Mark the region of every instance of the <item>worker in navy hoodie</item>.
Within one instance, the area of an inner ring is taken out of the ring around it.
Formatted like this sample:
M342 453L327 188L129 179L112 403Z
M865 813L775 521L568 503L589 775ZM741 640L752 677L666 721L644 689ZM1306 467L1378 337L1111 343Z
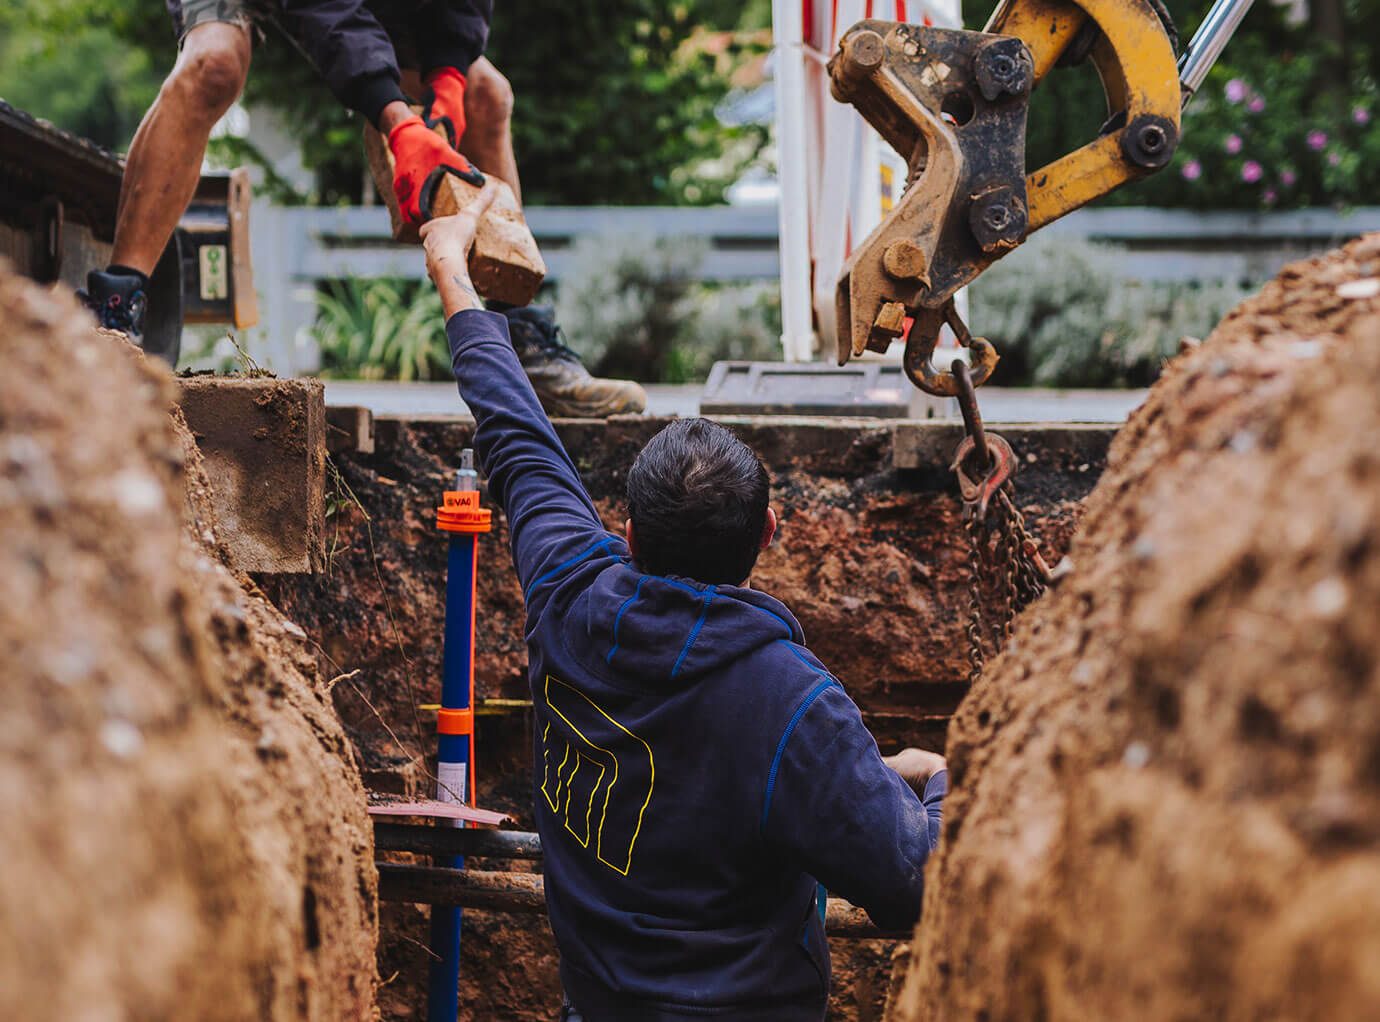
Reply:
M524 600L535 722L535 812L544 850L547 903L568 1001L562 1017L604 1022L697 1019L820 1020L826 1012L830 968L822 908L825 888L860 906L885 930L910 929L921 914L923 868L936 843L947 776L941 756L912 749L885 760L841 683L807 647L800 626L785 605L745 582L776 528L766 471L754 453L724 428L702 419L677 420L651 438L627 474L628 521L622 536L607 531L514 355L504 316L484 311L465 270L478 212L492 197L482 196L472 208L422 227L429 272L442 297L455 377L477 424L474 442L493 497L504 507Z

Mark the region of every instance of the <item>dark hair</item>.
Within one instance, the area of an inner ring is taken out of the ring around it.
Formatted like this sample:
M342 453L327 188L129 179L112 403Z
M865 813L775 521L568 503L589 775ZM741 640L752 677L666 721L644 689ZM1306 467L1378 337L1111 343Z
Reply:
M770 483L767 471L755 452L725 428L702 418L676 420L653 436L637 457L628 473L626 491L629 516L632 522L639 566L650 574L677 574L703 582L739 584L749 576L760 551L769 499Z

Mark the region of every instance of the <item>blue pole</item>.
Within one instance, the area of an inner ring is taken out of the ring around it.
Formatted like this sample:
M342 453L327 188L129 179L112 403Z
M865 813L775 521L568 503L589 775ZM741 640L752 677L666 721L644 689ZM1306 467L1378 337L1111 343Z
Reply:
M441 706L438 717L437 801L469 803L473 801L474 754L473 741L473 683L476 571L479 531L489 531L488 512L478 508L478 478L473 469L472 451L465 449L455 491L445 495L445 505L438 515L438 526L449 533ZM460 962L461 914L460 907L432 906L430 944L434 956L430 964L427 1022L455 1022L458 1014L458 983ZM435 865L463 869L464 856L438 858Z

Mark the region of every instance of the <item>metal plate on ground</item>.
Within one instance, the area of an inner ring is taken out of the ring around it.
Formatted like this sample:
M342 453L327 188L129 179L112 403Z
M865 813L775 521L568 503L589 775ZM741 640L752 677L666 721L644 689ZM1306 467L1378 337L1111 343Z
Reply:
M945 416L948 402L922 393L909 382L899 365L877 362L855 362L841 367L822 363L723 362L714 364L700 401L700 412L705 415L786 415L840 417L927 418Z

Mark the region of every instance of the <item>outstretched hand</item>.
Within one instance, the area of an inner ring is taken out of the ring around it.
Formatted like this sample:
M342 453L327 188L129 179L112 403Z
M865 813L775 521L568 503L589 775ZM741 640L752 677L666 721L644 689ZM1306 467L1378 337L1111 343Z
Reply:
M491 179L470 204L453 215L428 221L419 230L425 253L428 274L438 289L447 320L457 311L482 308L482 303L470 279L467 262L468 253L473 244L480 220L497 195L497 184Z
M916 748L906 748L893 755L882 757L883 763L897 773L917 794L923 797L926 785L933 776L946 768L946 762L943 756Z

